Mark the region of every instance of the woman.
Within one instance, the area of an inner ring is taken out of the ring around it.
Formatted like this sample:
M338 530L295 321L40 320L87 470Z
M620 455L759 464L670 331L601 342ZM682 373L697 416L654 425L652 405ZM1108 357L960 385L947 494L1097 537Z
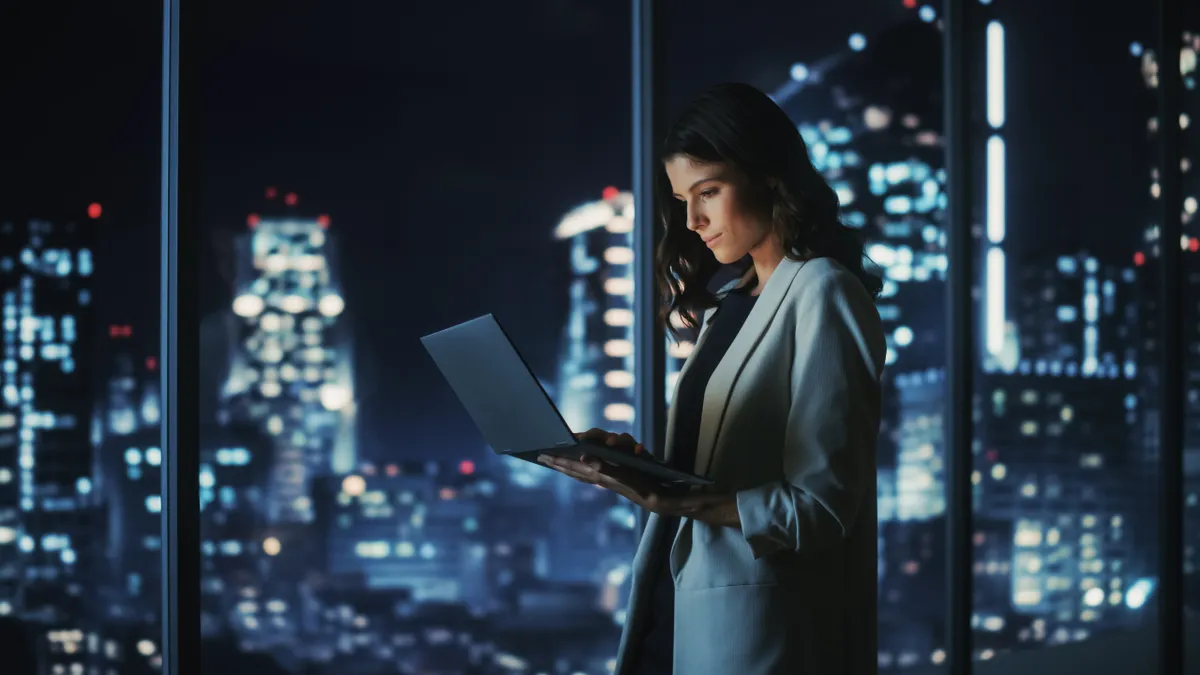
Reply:
M683 367L670 411L664 461L714 479L715 487L678 496L626 470L589 459L540 458L543 463L577 479L609 488L651 512L634 560L631 599L618 657L617 675L844 675L876 671L876 576L875 445L880 419L880 378L886 345L874 301L882 283L864 270L862 241L839 221L837 196L810 162L806 146L788 116L764 94L746 85L718 86L691 104L671 128L662 151L663 169L657 179L666 231L658 250L657 273L666 298L662 319L677 311L692 328L701 327L696 347ZM745 262L739 278L713 294L707 286L721 267ZM642 451L633 438L593 429L582 436Z

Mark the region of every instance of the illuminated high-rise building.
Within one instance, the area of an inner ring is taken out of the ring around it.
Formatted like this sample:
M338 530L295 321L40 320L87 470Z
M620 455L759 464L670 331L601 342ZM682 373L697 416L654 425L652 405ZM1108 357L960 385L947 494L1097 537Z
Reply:
M569 426L577 431L597 427L617 432L633 432L635 419L634 396L634 245L633 194L610 187L604 190L602 199L582 204L566 214L554 230L554 237L569 244L571 273L569 310L558 374L557 401ZM666 390L669 398L681 367L693 346L688 340L668 345Z
M1181 203L1183 294L1188 299L1200 297L1200 173L1197 166L1200 155L1200 86L1200 26L1189 25L1182 35L1182 49L1177 62L1183 85L1180 90L1181 114L1177 120L1163 120L1157 110L1148 113L1144 133L1148 152L1156 152L1162 124L1171 123L1179 126ZM1200 348L1200 304L1187 301L1181 322L1188 351L1183 380L1185 413L1184 425L1185 465L1184 564L1186 604L1191 608L1200 607ZM1161 216L1159 164L1155 163L1149 170L1147 200L1149 218L1134 258L1135 264L1144 268L1145 283L1157 286L1158 268L1151 263L1159 257L1159 233L1158 220ZM1161 59L1155 51L1133 41L1130 46L1130 54L1137 59L1150 100L1154 102L1164 63L1173 77L1174 56ZM1156 359L1156 345L1151 336L1146 348L1149 363ZM1144 397L1152 402L1157 400L1157 391L1147 391Z
M790 79L772 95L795 122L809 149L810 159L837 194L844 224L861 230L866 241L866 252L885 282L877 307L887 329L887 376L941 366L944 360L941 312L946 266L944 221L945 195L945 159L942 139L941 32L930 16L921 16L928 21L905 24L880 35L855 41L844 53L834 53L817 64L793 66Z
M129 324L113 324L108 327L107 335L104 391L101 397L102 403L96 406L97 426L92 432L99 437L128 435L144 429L158 428L161 418L160 374L158 370L157 347L148 350L142 340L136 338L134 327Z
M256 422L277 441L275 464L270 483L271 519L283 522L307 522L313 516L309 486L315 476L349 471L355 464L355 406L350 342L347 338L332 235L328 231L328 218L270 218L250 217L251 231L239 238L238 265L233 312L243 320L240 344L234 355L224 393L232 418Z
M92 385L89 353L79 345L91 335L92 233L83 223L59 224L36 220L20 225L8 222L0 225L0 299L2 306L2 338L0 402L0 614L60 623L80 616L87 589L87 563L95 542L92 535L92 456L90 442Z

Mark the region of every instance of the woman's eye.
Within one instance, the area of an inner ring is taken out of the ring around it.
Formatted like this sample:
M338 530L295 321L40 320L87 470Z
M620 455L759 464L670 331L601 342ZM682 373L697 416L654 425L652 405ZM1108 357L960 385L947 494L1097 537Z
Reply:
M700 192L700 196L705 199L711 198L711 197L716 195L717 191L716 189L711 189Z

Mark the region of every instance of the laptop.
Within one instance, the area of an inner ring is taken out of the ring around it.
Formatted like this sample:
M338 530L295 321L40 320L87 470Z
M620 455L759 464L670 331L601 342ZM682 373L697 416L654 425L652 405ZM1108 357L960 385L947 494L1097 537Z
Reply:
M630 449L604 445L577 439L544 389L497 320L488 314L421 338L422 343L480 431L496 453L534 462L541 454L577 458L584 454L638 471L669 488L681 489L695 485L712 485L711 479L673 468L655 459L648 453L635 455Z

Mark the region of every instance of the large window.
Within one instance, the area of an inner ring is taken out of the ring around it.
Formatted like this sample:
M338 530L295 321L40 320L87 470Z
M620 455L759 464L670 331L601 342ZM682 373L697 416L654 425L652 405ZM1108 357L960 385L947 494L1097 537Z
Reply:
M632 262L629 11L623 3L400 3L372 5L364 14L325 2L247 11L243 3L209 3L202 88L204 167L200 209L210 245L204 253L201 497L202 613L206 669L222 673L303 665L310 672L606 672L616 650L636 532L634 513L612 496L530 464L493 454L421 345L419 337L488 312L496 315L574 428L632 429Z
M15 673L153 673L161 666L160 446L158 367L161 11L159 2L7 5L0 26L0 95L5 119L0 132L0 375L0 640L5 646L3 671Z
M1092 4L1063 0L1026 7L1011 2L979 6L969 26L975 89L972 121L973 223L978 245L976 335L973 570L975 589L972 621L975 659L989 659L1005 652L1097 639L1111 631L1151 624L1154 618L1158 551L1156 540L1160 353L1159 247L1179 244L1158 240L1156 125L1164 123L1155 98L1154 4L1124 3L1119 11L1091 12L1085 31L1075 18Z
M879 529L879 665L883 671L941 663L944 627L946 506L943 493L944 289L945 282L944 171L941 21L937 4L856 2L799 5L783 2L758 3L733 13L722 3L668 2L665 55L668 117L704 88L725 81L745 81L771 93L792 118L807 142L812 159L837 191L845 223L861 228L885 286L878 306L887 331L888 353L884 383L886 408L877 450Z

